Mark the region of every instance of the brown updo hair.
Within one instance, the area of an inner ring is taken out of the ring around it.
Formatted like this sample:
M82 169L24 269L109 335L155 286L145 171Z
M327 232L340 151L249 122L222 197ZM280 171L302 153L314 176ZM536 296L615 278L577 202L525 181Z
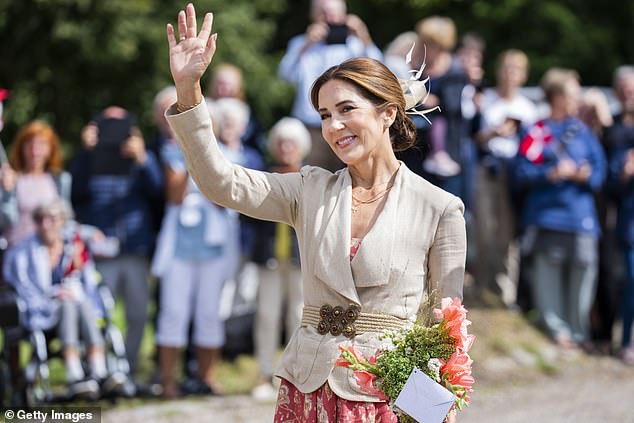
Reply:
M398 79L385 65L378 61L370 58L352 58L330 68L317 78L311 88L311 101L315 110L319 110L318 99L319 91L325 83L331 80L339 80L349 83L355 87L361 95L372 103L380 110L390 105L396 106L396 118L389 130L392 149L396 152L405 150L413 146L416 140L416 129L414 124L405 112L405 98Z

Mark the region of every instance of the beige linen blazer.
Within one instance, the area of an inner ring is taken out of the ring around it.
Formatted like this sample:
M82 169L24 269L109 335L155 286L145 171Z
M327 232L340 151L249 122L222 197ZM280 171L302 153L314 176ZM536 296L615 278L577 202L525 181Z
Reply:
M351 262L350 257L352 185L348 169L342 169L334 174L321 168L306 166L297 173L277 174L251 170L233 164L223 157L214 138L208 111L204 103L178 115L173 107L166 112L168 121L175 133L192 176L201 191L213 202L256 218L286 223L295 228L299 244L305 305L319 307L325 304L347 307L351 304L359 305L362 312L393 315L405 322L415 321L424 291L431 287L442 296L462 297L466 248L465 226L462 202L456 197L438 188L412 172L402 162L385 205L374 225L364 238L360 248ZM379 334L366 332L349 339L343 336L320 335L314 326L303 326L295 331L285 350L276 374L289 381L304 393L312 392L327 382L333 391L342 398L358 401L378 401L378 398L361 392L349 369L333 365L340 354L338 346L352 344L367 356L373 355L380 344Z

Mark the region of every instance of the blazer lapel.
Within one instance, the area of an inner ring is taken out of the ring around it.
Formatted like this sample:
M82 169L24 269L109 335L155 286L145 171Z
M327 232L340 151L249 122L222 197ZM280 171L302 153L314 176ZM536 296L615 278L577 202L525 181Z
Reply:
M368 287L388 284L392 265L392 255L399 219L398 212L403 181L404 166L402 163L395 178L394 184L388 195L387 201L373 226L365 236L357 253L351 263L354 280L357 287Z
M360 302L352 275L350 264L351 208L351 196L352 192L351 179L347 169L343 169L332 191L338 195L332 198L332 203L325 206L326 213L330 211L330 215L324 218L321 238L318 238L318 251L315 255L314 270L315 275L334 290L359 305Z

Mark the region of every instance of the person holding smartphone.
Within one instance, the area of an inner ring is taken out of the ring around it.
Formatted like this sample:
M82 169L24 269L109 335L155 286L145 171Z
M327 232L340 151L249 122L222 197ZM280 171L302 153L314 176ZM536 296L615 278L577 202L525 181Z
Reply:
M306 159L307 164L320 166L333 171L344 166L332 152L322 138L320 117L311 104L309 98L309 94L312 83L323 71L347 59L355 57L368 57L382 61L382 53L372 41L367 26L358 16L347 14L346 0L311 0L311 21L305 33L293 37L290 41L286 52L279 66L278 73L281 79L288 81L296 87L296 93L291 115L304 123L311 133L312 148Z
M128 110L111 105L105 109L82 130L82 148L72 163L71 170L73 180L71 200L79 222L98 227L109 238L115 238L119 244L118 254L113 257L103 257L96 261L97 269L115 296L121 296L125 304L127 327L125 343L127 357L133 374L136 369L137 359L146 320L146 312L149 296L148 279L149 267L148 258L152 250L156 235L153 220L153 207L161 197L164 187L161 169L153 152L146 149L145 142L139 129L133 125Z

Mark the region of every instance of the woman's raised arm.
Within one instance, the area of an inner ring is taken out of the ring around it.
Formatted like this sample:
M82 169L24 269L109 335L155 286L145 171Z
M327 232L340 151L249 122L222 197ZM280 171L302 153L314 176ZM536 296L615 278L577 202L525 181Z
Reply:
M212 130L212 124L207 107L203 102L200 80L212 60L216 47L217 34L211 34L213 19L212 13L206 14L200 31L197 33L195 10L193 4L188 4L185 11L180 11L178 15L178 41L173 26L167 24L167 39L169 44L170 68L177 91L177 105L167 110L166 117L175 134L186 161L189 172L203 194L210 200L222 206L232 208L256 218L279 221L294 225L297 216L298 204L302 187L302 177L299 173L293 174L273 174L244 168L228 161L219 149Z

